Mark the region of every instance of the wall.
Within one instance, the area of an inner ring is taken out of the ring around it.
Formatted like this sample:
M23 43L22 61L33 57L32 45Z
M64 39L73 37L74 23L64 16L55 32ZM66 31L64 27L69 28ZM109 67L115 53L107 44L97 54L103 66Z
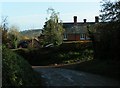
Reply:
M80 34L68 34L68 38L66 39L71 40L75 40L79 41L80 39Z

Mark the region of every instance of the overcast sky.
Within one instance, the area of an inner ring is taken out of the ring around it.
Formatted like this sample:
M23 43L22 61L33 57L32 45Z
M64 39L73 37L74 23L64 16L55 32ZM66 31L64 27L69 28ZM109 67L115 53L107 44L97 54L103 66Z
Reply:
M95 16L99 16L99 10L101 9L100 4L100 0L82 0L69 0L69 2L68 2L64 0L56 0L58 1L48 0L40 1L34 0L34 2L29 0L29 2L25 2L25 0L22 2L14 2L14 0L11 0L11 2L7 2L7 0L4 0L4 2L0 2L3 4L0 4L1 9L0 10L2 16L8 16L8 19L9 25L17 25L20 29L21 30L27 30L33 28L43 28L44 22L46 21L46 17L48 17L47 11L45 11L49 8L51 8L55 9L55 11L60 13L60 19L64 22L73 22L73 16L77 16L79 22L83 22L83 19L87 18L87 21L92 22L94 22L94 18ZM59 2L60 1L62 2Z

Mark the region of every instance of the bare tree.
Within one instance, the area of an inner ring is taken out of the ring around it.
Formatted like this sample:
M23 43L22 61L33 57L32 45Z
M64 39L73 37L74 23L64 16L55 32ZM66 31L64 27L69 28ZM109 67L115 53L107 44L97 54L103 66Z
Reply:
M7 20L8 16L4 16L3 15L2 20L0 27L1 26L0 28L2 32L2 43L5 44L7 43L7 34L8 28L8 24Z

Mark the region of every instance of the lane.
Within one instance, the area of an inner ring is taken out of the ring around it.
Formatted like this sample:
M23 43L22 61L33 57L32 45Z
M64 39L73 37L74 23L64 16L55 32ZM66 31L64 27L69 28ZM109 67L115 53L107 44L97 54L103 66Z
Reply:
M47 67L34 67L33 69L38 72L40 72L43 79L44 79L46 87L47 86L119 86L120 88L120 83L118 81L111 79L102 77L102 76L91 74L88 73L75 71L66 69L59 68Z

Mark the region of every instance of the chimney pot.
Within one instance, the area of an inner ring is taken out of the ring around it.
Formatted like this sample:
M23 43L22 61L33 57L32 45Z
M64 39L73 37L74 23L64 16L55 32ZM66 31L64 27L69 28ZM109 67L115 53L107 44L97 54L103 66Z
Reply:
M83 19L84 23L86 23L87 19Z
M74 24L77 24L77 16L74 16Z
M98 23L99 21L99 17L97 16L95 16L95 22Z

